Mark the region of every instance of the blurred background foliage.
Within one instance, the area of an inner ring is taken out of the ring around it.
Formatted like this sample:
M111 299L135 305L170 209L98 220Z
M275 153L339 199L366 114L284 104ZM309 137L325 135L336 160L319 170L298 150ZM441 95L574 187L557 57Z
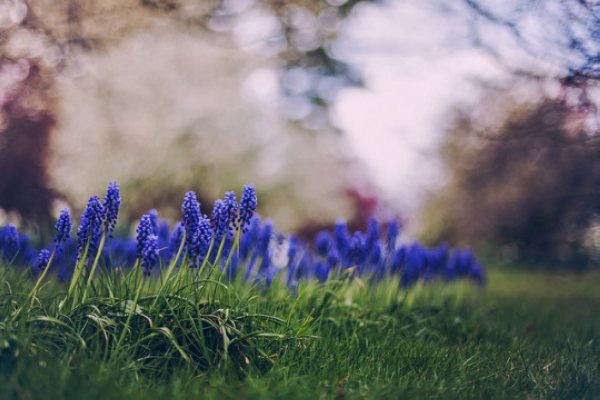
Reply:
M128 196L124 217L132 220L151 207L156 207L174 219L179 211L173 208L185 190L196 189L209 204L224 191L251 181L258 186L262 204L284 229L331 220L335 214L352 218L356 202L344 195L351 185L345 172L352 160L329 125L323 111L336 88L356 81L347 65L331 57L326 43L335 36L336 25L357 2L277 1L256 3L249 1L70 1L6 1L2 2L2 59L4 84L3 119L7 144L0 159L4 164L0 205L34 221L47 220L55 209L54 200L61 199L79 208L91 193L98 193L110 178L119 180ZM282 91L287 95L281 111L274 102ZM29 135L24 135L23 118L31 125ZM54 127L60 133L49 136Z
M281 230L299 232L306 237L341 216L351 220L353 226L362 226L370 215L400 217L406 224L406 235L491 249L496 258L589 263L600 251L599 103L600 59L600 3L586 0L512 1L502 2L475 0L416 2L336 0L319 1L187 0L0 0L0 209L0 220L36 227L48 223L63 204L79 210L89 195L102 192L108 180L117 179L125 192L124 219L132 222L151 207L174 221L179 215L178 205L185 190L197 190L207 212L220 193L253 181L259 191L260 211L274 219ZM426 141L426 129L408 132L417 143L428 142L428 149L399 147L397 140L382 144L396 157L374 153L376 161L386 160L378 171L356 148L382 139L377 130L389 125L393 135L403 135L393 122L369 123L369 114L379 107L406 120L419 116L418 106L411 107L410 99L434 102L427 88L441 76L458 73L441 62L448 53L467 54L463 62L477 62L472 53L485 54L486 60L469 79L479 88L436 101L446 111ZM335 117L340 95L352 87L374 92L382 69L360 67L373 53L381 54L385 63L410 64L415 54L438 68L420 78L424 93L407 93L408 107L389 98L372 109L352 108L350 121L366 121L358 142ZM413 180L380 182L377 175L400 168L408 152L426 154L424 163L403 165ZM435 183L423 182L418 171L440 164ZM401 199L421 191L429 194L416 198L417 207L403 208ZM423 38L440 36L437 48ZM366 30L359 30L361 20L371 21ZM436 16L427 25L422 15ZM437 32L439 20L448 30Z
M434 243L443 240L463 245L471 243L499 245L504 259L544 263L577 261L580 265L588 261L586 256L594 251L593 235L595 218L600 212L600 143L597 136L590 136L585 129L585 117L575 112L559 99L544 99L535 103L525 103L497 89L489 94L497 111L503 101L506 115L494 125L487 124L468 110L458 109L441 153L450 172L450 181L445 190L431 200L429 218L425 228L425 236Z

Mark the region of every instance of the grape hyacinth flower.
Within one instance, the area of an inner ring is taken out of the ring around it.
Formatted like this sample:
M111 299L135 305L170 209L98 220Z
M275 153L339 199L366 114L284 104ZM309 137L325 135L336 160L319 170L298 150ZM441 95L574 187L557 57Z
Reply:
M312 261L311 252L304 252L300 258L295 270L295 280L308 279L312 276L311 271Z
M138 226L136 230L137 236L136 235L137 245L137 254L138 258L143 258L144 249L148 240L151 235L154 235L151 218L149 214L142 215L142 217Z
M19 238L18 251L17 253L21 262L26 264L32 262L36 257L36 253L30 245L30 240L27 234L21 232L18 236Z
M300 245L300 242L298 238L298 237L294 236L294 235L289 238L289 244L287 256L288 256L288 267L291 267L296 258Z
M485 272L483 268L479 262L474 262L471 267L471 269L469 273L469 277L475 281L478 285L483 286L485 283L486 279Z
M226 225L227 229L230 234L237 229L237 224L239 207L237 202L235 193L232 191L225 193L223 200L224 205L223 210L224 216L226 220Z
M255 189L253 185L244 185L243 192L240 200L239 223L240 228L244 232L246 232L251 219L255 212L257 207L257 197Z
M336 249L335 248L331 248L327 256L326 260L329 267L329 270L334 270L338 265L340 261L340 258L338 253Z
M158 238L155 234L151 234L145 239L143 247L141 261L141 265L143 269L144 275L149 276L153 267L155 266L157 262L159 257L158 244Z
M81 219L80 225L78 229L78 238L79 254L84 254L86 246L88 246L88 256L96 253L99 243L102 231L102 221L104 213L103 207L98 196L92 196L89 200Z
M111 237L117 222L121 201L119 186L117 182L115 181L109 183L105 197L103 205L105 214L104 217L104 229L107 235Z
M330 270L330 265L327 263L323 261L319 260L316 265L315 268L315 275L319 281L319 282L324 283L328 278Z
M314 242L314 246L317 253L318 254L323 257L326 257L330 246L331 240L331 236L329 232L325 231L320 231L316 236Z
M69 210L67 208L60 210L60 214L55 226L56 234L54 240L54 242L58 245L67 241L70 237L70 233L72 228L72 224L70 215Z
M151 221L152 233L158 236L159 227L158 212L156 209L150 209L148 213L149 216Z
M19 235L17 230L15 226L11 225L7 225L0 232L0 250L2 254L3 259L7 261L11 261L15 258L19 251L20 244Z
M338 252L345 267L351 267L352 261L349 256L350 244L351 239L346 222L347 221L342 220L338 220L335 225L334 230L334 239L336 248Z
M387 231L387 248L388 254L392 254L392 251L395 249L400 230L398 222L396 220L392 220L388 222Z
M240 245L239 249L240 253L240 258L245 259L249 255L252 248L255 244L260 232L261 224L261 220L258 215L254 215L251 219L247 231L242 234L240 241Z
M264 224L260 232L257 242L257 248L259 255L265 258L269 258L269 247L273 234L273 223L271 220L267 219Z
M167 247L168 245L169 240L170 236L170 228L169 224L167 220L163 219L164 220L160 220L158 224L158 228L156 234L158 236L159 242L159 246L162 247Z
M198 238L198 254L200 258L200 262L204 261L204 259L208 254L213 236L213 231L210 220L204 215L199 222L197 233Z
M425 265L425 248L417 243L415 243L407 248L405 259L405 267L402 272L401 281L401 286L406 287L416 283L424 269Z
M200 247L199 226L201 217L200 204L197 199L195 192L191 191L186 193L182 206L183 220L186 235L185 244L188 259L190 260L192 267L196 265L199 253L200 253Z
M227 230L227 222L225 210L225 205L222 199L217 199L214 204L211 217L211 222L213 227L215 239L219 243L225 234Z
M390 271L392 274L396 274L403 268L405 264L406 249L403 245L395 250L392 256L391 262L390 265Z
M382 252L382 247L381 242L379 239L373 246L370 252L368 263L368 267L373 270L377 278L382 278L385 272L385 267L382 262L383 261Z
M367 229L365 237L365 243L367 255L370 255L374 248L375 244L379 241L380 237L380 227L378 222L376 218L371 217L368 221Z
M213 227L215 240L220 243L225 235L230 236L236 227L236 220L238 217L238 206L234 192L227 192L223 199L217 199L214 204L211 219Z
M39 253L38 255L36 268L38 273L39 272L43 272L48 265L50 257L51 254L49 250L45 249L42 249Z
M270 263L269 247L273 233L273 224L271 220L267 219L261 227L255 240L255 248L247 268L245 281L249 281L252 275L257 258L261 256L261 263L259 267L259 271L269 267Z
M351 241L349 254L353 264L360 267L363 263L366 256L366 242L364 236L361 232L357 231L352 237Z
M183 240L184 232L185 229L182 222L178 222L175 226L172 233L169 241L168 250L168 258L171 259L176 256Z

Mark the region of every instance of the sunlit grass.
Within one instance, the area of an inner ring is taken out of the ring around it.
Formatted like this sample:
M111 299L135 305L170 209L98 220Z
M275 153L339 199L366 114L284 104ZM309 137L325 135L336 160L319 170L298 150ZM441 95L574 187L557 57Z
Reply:
M14 318L14 313L28 296L34 283L26 273L2 267L0 294L0 398L212 398L390 398L407 397L430 398L592 398L600 393L600 353L598 309L600 274L559 275L490 269L489 284L484 290L467 282L420 284L402 291L396 278L376 283L347 276L323 283L301 281L294 295L278 280L270 287L246 283L242 278L231 283L219 275L209 278L189 274L186 282L162 291L160 278L145 279L134 272L100 275L85 300L60 307L67 288L50 279L41 286L33 306ZM136 305L133 300L141 281L143 286Z

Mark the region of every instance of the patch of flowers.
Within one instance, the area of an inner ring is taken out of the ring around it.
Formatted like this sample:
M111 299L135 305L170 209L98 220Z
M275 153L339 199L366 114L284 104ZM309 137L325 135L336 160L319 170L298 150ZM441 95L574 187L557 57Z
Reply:
M140 218L135 237L113 236L121 203L119 185L112 181L103 200L96 196L91 197L77 225L76 236L72 236L73 226L69 210L62 210L56 225L56 234L52 244L36 252L27 236L10 225L0 228L0 257L6 264L18 267L29 266L37 276L54 270L60 280L74 282L86 274L91 279L99 271L96 267L113 272L137 267L149 278L164 271L187 269L198 273L204 269L217 267L229 280L239 279L256 284L270 285L278 279L294 291L301 280L316 280L322 282L343 275L378 281L390 276L398 277L402 287L407 288L420 281L469 279L479 284L485 283L485 270L468 249L451 249L445 245L430 249L417 242L409 244L399 242L400 225L394 220L382 224L375 218L370 219L365 231L350 232L345 221L339 220L332 229L319 232L311 243L304 242L295 236L286 236L276 231L272 221L256 216L257 198L253 185L245 185L239 203L234 192L228 192L214 203L210 217L205 213L194 192L188 192L184 197L182 205L182 220L171 227L167 220L160 219L157 210L151 210Z

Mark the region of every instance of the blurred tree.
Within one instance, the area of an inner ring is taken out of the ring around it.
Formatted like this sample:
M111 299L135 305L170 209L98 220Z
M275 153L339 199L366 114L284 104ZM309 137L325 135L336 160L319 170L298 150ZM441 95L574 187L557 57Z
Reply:
M474 39L474 43L487 47L490 51L500 54L502 45L482 32L482 23L491 23L501 27L511 35L524 50L537 57L553 58L567 68L569 75L585 77L592 79L600 79L600 2L593 0L552 0L541 2L534 0L519 1L511 0L499 3L487 0L463 0L478 18L472 19Z
M360 2L356 0L296 0L285 2L274 0L257 2L250 0L209 0L201 2L190 0L52 0L43 1L0 0L0 104L2 108L0 118L0 164L3 168L0 183L0 207L19 212L28 218L48 218L54 193L47 178L45 167L52 128L59 119L56 109L56 94L53 89L59 76L76 76L82 72L81 63L88 55L109 49L132 35L160 26L174 26L211 35L218 41L223 36L232 36L244 47L256 48L264 54L277 57L281 62L281 89L288 100L288 118L300 121L306 127L316 130L327 125L325 108L339 86L360 83L356 73L332 54L329 45L335 36L339 22ZM230 39L225 39L223 43L230 46ZM24 148L34 150L23 153Z
M459 112L447 140L443 155L450 173L450 182L446 190L430 204L428 211L436 217L429 221L427 234L430 240L448 240L456 243L487 244L505 246L515 257L540 263L551 261L573 261L582 255L586 232L591 227L594 216L600 214L600 138L586 130L582 115L574 111L562 99L547 99L535 104L520 104L514 101L502 123L496 126L484 124L466 110ZM494 93L493 97L499 98L499 93Z
M19 211L24 218L42 221L48 217L51 203L56 194L48 185L47 163L48 159L48 143L51 130L55 125L54 104L50 96L53 91L53 80L48 78L48 71L42 66L36 63L20 63L0 69L0 81L8 75L16 76L7 92L0 100L0 208Z
M566 98L570 96L570 106L591 114L598 114L597 104L591 98L589 91L595 87L600 79L600 2L595 0L549 0L541 2L536 0L511 0L500 2L485 0L462 0L471 14L470 23L472 44L485 50L511 69L515 74L535 79L551 76L559 78ZM528 68L524 69L511 63L509 59L513 44L522 49L529 56L535 60L544 61L550 66L550 70Z
M52 158L49 171L59 190L68 195L73 204L83 204L90 194L102 192L108 180L117 179L125 192L122 218L135 219L152 207L158 208L162 215L178 219L182 193L196 189L203 199L203 210L208 213L214 199L226 190L240 189L243 183L254 182L258 190L260 211L276 219L279 228L288 230L313 221L332 220L337 216L351 217L353 209L345 194L345 186L353 184L345 172L348 161L338 135L331 131L313 132L287 120L278 109L278 100L273 101L270 91L277 91L276 75L271 71L276 62L239 49L223 40L218 43L204 34L177 27L160 27L133 35L101 53L91 54L81 66L82 75L75 79L62 79L58 86L61 95L60 110L61 119L60 132L52 141Z

